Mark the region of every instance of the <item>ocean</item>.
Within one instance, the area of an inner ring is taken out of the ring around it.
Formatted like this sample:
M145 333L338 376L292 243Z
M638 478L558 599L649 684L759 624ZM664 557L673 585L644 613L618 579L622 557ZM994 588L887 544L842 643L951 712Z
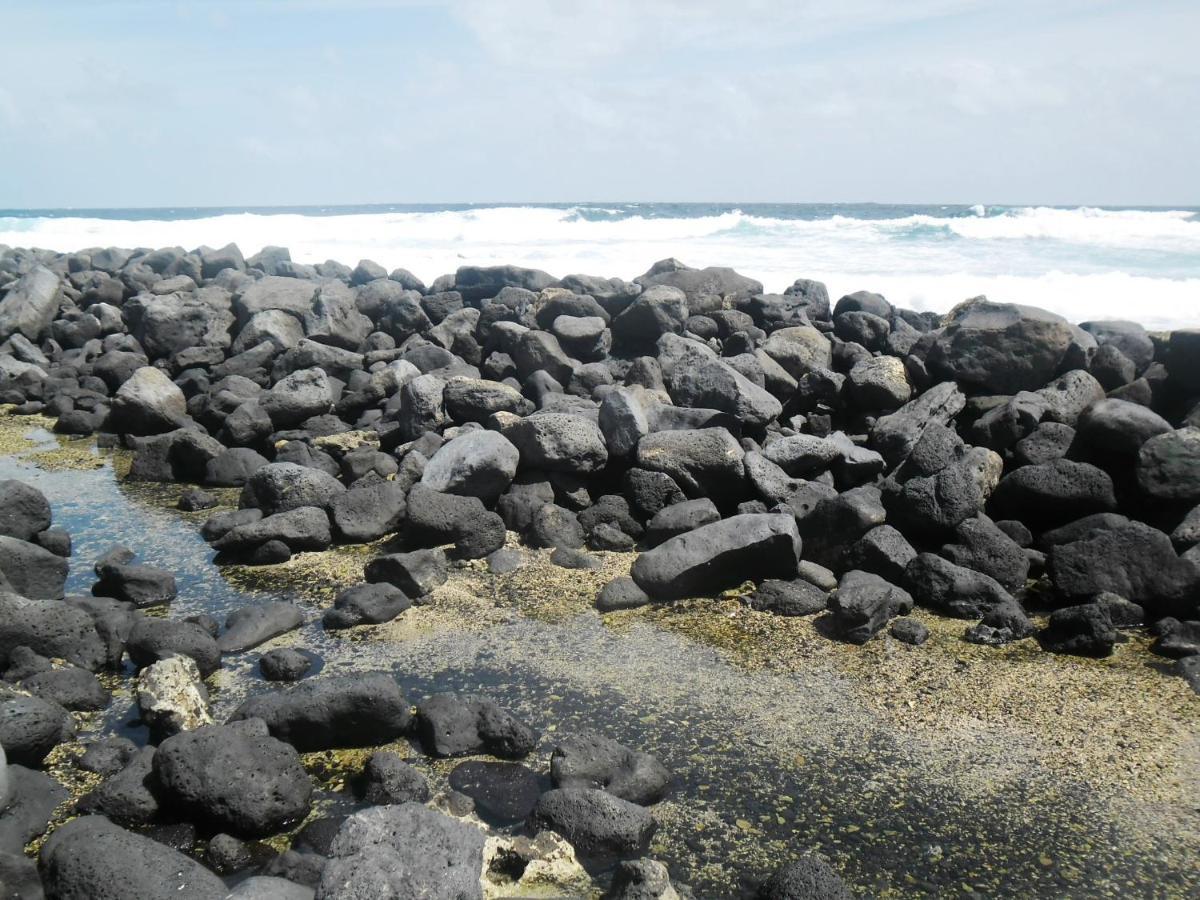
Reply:
M1200 326L1200 209L838 204L782 204L564 203L329 206L322 207L26 210L0 210L0 244L70 251L99 246L147 247L237 244L247 256L267 245L287 246L296 261L310 263L333 259L352 265L364 257L390 268L405 267L427 282L464 264L515 264L543 269L557 276L575 273L634 278L660 259L673 256L692 266L724 265L760 280L768 291L779 292L800 276L824 281L833 299L859 289L877 291L899 306L941 312L974 295L1048 308L1074 321L1127 318L1157 329Z

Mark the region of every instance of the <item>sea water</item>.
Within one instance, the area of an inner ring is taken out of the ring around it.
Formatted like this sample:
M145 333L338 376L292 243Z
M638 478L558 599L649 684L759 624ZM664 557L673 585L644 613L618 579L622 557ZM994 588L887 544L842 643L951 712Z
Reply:
M287 246L297 262L373 260L390 269L403 266L427 282L462 265L515 264L543 269L557 276L575 273L632 279L669 256L696 267L726 265L761 281L767 291L780 292L799 277L824 280L833 299L856 290L872 290L907 308L942 312L975 295L1044 307L1075 321L1127 318L1154 328L1200 327L1200 209L1067 208L1035 206L760 204L563 204L325 206L321 207L58 210L0 210L0 244L70 251L99 246L147 247L237 244L247 256L267 245Z

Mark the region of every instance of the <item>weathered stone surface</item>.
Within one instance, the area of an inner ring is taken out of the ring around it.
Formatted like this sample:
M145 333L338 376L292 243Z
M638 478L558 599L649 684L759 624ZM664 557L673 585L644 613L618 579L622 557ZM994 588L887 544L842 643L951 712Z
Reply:
M791 516L773 514L746 514L732 517L678 536L639 556L632 566L631 575L641 588L654 598L666 599L697 594L710 594L741 583L749 578L795 577L800 557L800 540L795 521Z

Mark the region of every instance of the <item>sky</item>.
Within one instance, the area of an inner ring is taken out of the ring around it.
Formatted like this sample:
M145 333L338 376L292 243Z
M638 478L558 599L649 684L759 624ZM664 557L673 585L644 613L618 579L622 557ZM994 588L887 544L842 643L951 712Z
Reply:
M218 206L449 202L660 201L1200 205L1200 1L1145 0L539 0L0 0L0 208Z

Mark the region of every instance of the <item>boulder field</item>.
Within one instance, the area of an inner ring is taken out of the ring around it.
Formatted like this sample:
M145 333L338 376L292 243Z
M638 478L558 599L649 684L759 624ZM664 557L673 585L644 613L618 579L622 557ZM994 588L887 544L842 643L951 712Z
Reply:
M1071 323L1047 311L974 297L943 316L904 310L865 290L831 302L823 285L802 278L780 295L733 271L662 260L634 281L506 267L464 267L429 284L372 263L303 265L276 247L247 258L235 247L89 250L70 254L0 247L0 403L9 413L52 416L57 431L130 450L130 480L182 483L181 509L213 507L205 488L237 488L240 508L215 512L200 529L221 562L270 565L301 553L389 539L322 618L329 632L382 625L428 599L460 560L482 560L496 574L521 566L513 535L566 568L596 568L595 552L633 553L630 575L608 583L595 599L600 613L725 593L770 616L819 616L829 637L856 644L895 639L917 654L929 631L909 615L915 607L963 621L962 639L992 646L1033 637L1048 652L1108 656L1133 627L1153 630L1156 653L1200 689L1200 331L1150 333L1132 321ZM314 656L289 647L262 655L267 685L221 723L211 720L205 681L231 657L302 626L309 611L291 603L267 602L231 612L225 622L171 615L176 577L118 546L95 562L91 596L66 596L71 543L36 486L0 480L0 787L0 875L32 897L485 897L514 872L553 864L588 882L574 855L619 862L608 897L679 897L664 866L644 857L656 829L652 806L671 792L671 773L655 757L594 731L545 737L486 697L439 692L410 701L390 673L310 674ZM152 739L144 748L114 734L93 740L77 765L103 778L43 844L36 864L20 851L47 828L66 791L38 768L77 728L76 713L108 707L102 673L129 677ZM300 755L407 740L432 759L472 756L449 776L455 795L434 797L422 772L385 750L371 755L355 788L363 808L348 817L313 817L313 784ZM825 860L798 851L762 878L761 897L849 897L849 889ZM307 821L290 850L262 859L245 841L281 834ZM191 828L183 850L146 835L151 828ZM551 753L548 777L523 763L540 746Z

